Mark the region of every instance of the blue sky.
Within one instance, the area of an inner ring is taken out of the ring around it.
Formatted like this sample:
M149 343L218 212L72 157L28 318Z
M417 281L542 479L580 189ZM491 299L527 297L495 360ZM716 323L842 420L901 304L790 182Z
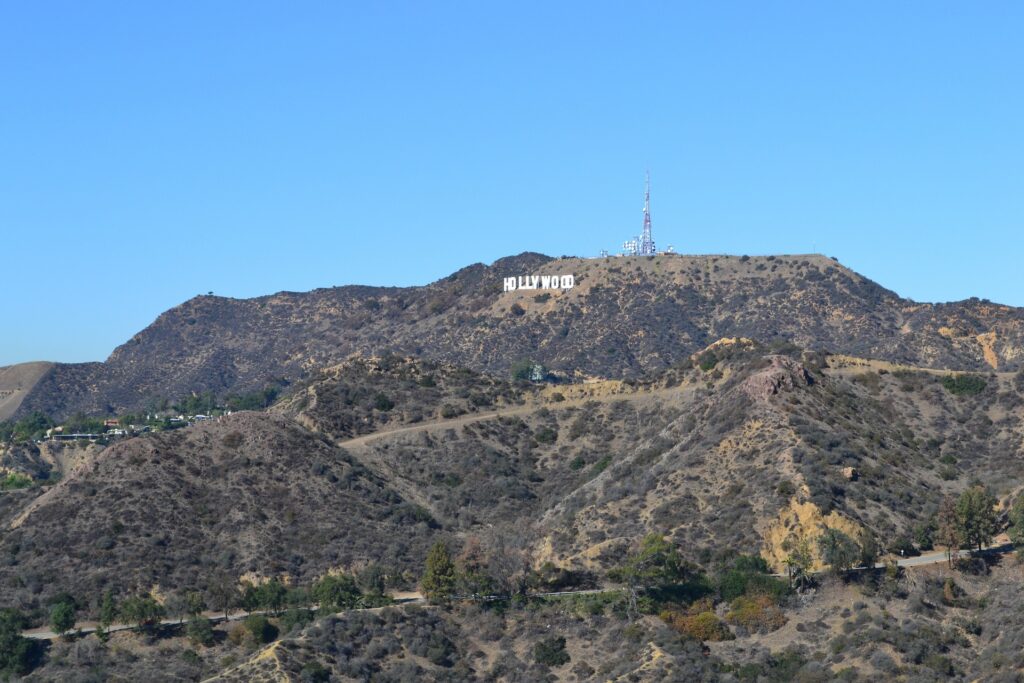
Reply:
M29 360L99 360L166 309L202 291L237 297L344 284L424 284L468 264L528 250L583 256L614 248L640 228L644 169L651 168L654 237L684 253L825 253L905 296L928 302L978 297L1024 306L1022 218L1024 214L1024 43L1024 4L1017 2L770 2L514 2L223 2L125 3L40 2L0 5L0 243L6 296L0 297L0 365Z

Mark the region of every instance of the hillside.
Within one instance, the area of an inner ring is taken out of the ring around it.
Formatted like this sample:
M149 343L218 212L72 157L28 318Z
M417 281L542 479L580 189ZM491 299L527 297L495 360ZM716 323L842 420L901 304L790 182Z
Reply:
M222 394L258 389L279 378L299 381L356 353L379 356L391 352L447 362L481 372L505 376L516 361L532 359L564 374L616 378L640 377L661 372L722 337L747 337L766 343L785 339L803 347L934 368L1014 370L1024 360L1024 311L975 299L951 304L924 304L904 299L822 255L753 257L668 255L603 259L551 258L537 254L522 254L487 265L475 264L427 286L406 288L340 287L242 300L202 295L166 312L101 363L53 366L31 386L17 410L20 415L36 409L58 417L78 411L95 414L141 408L154 399L176 398L202 390ZM575 273L577 286L570 291L502 291L502 278L540 273Z
M601 573L620 561L625 549L648 532L664 533L705 560L726 549L759 553L779 568L787 547L801 538L814 539L826 525L856 534L863 528L889 540L907 537L933 514L942 495L980 479L1004 499L1024 486L1024 384L1019 373L988 374L976 394L956 395L944 387L937 373L781 348L774 352L749 341L733 340L715 345L688 363L644 383L609 382L542 389L486 379L453 366L407 359L351 359L298 390L268 413L241 413L186 429L131 439L98 451L38 497L16 491L1 497L6 531L0 535L0 583L29 604L63 590L93 594L116 576L117 589L202 587L212 571L312 579L329 568L381 563L397 574L419 566L431 538L501 538L527 548L534 559Z
M520 568L559 567L570 572L574 586L600 586L646 533L666 534L688 560L720 572L739 553L759 555L778 571L792 547L806 540L821 567L816 541L829 527L856 537L869 530L888 548L908 548L931 521L942 496L981 480L1005 503L1024 486L1024 372L976 373L956 381L950 373L733 338L718 341L672 368L644 379L541 386L489 377L448 363L396 356L351 358L309 376L267 412L244 412L175 431L140 436L102 448L38 454L65 473L56 485L0 493L0 607L16 607L40 618L50 601L67 592L80 601L83 617L96 614L101 593L173 595L277 577L304 587L328 572L381 567L390 586L414 586L430 544L442 538L458 553L479 544ZM683 680L724 680L734 666L760 666L769 671L818 666L809 653L824 647L849 649L848 661L869 677L894 665L877 653L886 639L919 650L886 654L920 677L939 664L972 671L974 651L1012 648L1012 639L966 643L956 633L959 618L992 621L968 600L950 614L931 608L918 615L919 601L934 601L936 581L905 585L896 605L872 583L856 589L878 598L851 615L856 598L831 589L819 598L798 595L786 608L792 624L775 635L736 628L737 647L715 643L710 658L651 614L629 625L618 602L574 602L542 611L493 612L470 605L451 611L414 609L340 616L299 629L251 657L223 639L189 664L166 662L163 649L129 660L81 645L80 661L129 679L169 665L187 681L217 675L223 680L302 680L303 670L320 665L340 680L380 679L532 680L546 671L534 665L532 649L552 628L565 635L572 666L557 673L562 680L585 680L595 672L647 681L687 672ZM69 680L68 660L52 656L38 674ZM1014 579L1005 573L994 582L967 586L980 600ZM863 621L884 630L869 640L839 636ZM924 641L939 643L942 660L916 657ZM779 654L793 642L802 643L803 655ZM842 668L843 658L829 658L830 672ZM166 652L187 646L163 640Z
M0 421L9 419L16 414L25 398L53 368L53 363L35 362L0 368Z
M7 605L28 606L61 590L95 599L107 588L121 595L158 587L160 591L207 587L225 573L234 581L246 574L289 577L303 582L336 568L357 568L373 562L385 563L397 573L417 565L432 537L431 520L384 482L329 443L291 421L263 413L240 413L183 430L137 438L109 446L36 498L20 496L20 509L1 510L4 526L0 533L0 580Z

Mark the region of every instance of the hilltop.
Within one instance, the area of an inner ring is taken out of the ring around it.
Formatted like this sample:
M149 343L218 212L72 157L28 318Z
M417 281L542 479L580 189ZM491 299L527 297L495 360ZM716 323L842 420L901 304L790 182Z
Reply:
M53 365L32 380L16 409L18 416L36 410L58 417L79 411L97 415L143 408L150 402L209 390L218 395L259 389L279 379L301 380L356 353L380 356L390 352L452 363L480 372L506 376L511 366L525 360L537 361L568 377L637 378L660 373L721 337L747 337L766 343L785 340L804 347L925 367L970 370L1014 370L1024 359L1024 310L975 299L949 304L918 303L903 298L826 257L815 255L750 257L666 255L599 259L558 258L526 253L487 265L475 264L426 286L403 288L341 287L301 293L284 293L244 300L202 295L168 311L100 363ZM538 273L573 273L577 287L566 291L502 291L502 278Z

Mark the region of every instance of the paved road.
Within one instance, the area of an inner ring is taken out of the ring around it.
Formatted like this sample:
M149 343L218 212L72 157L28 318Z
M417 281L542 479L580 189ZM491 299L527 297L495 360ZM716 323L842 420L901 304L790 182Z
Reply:
M898 565L902 567L914 567L947 562L947 558L946 551L935 551L908 558L902 558L898 560ZM1013 551L1014 547L1012 543L1005 543L997 546L991 546L979 552L974 551L973 556L984 556L1001 555L1009 553ZM960 551L959 556L962 558L971 556L970 551ZM875 568L884 568L884 563L878 563Z

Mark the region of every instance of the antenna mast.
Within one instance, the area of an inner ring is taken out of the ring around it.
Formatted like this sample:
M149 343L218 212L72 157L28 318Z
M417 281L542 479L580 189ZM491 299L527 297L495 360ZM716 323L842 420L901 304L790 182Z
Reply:
M650 213L650 191L649 170L646 175L645 192L645 198L643 212L644 216L643 221L643 228L638 251L639 255L655 255L657 252L652 236Z

